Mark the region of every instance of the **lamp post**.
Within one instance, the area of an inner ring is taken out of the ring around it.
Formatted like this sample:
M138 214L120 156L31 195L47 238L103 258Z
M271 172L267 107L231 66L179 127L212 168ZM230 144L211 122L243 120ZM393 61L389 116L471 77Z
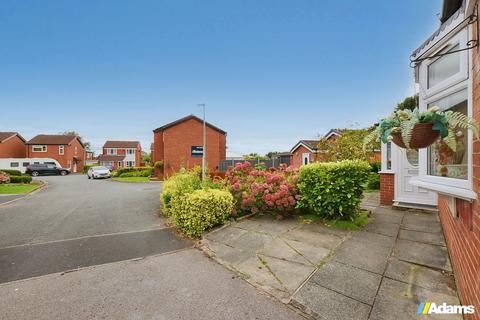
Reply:
M200 105L203 109L203 137L202 156L202 181L205 181L206 175L206 127L205 114L206 104L198 104L199 107Z

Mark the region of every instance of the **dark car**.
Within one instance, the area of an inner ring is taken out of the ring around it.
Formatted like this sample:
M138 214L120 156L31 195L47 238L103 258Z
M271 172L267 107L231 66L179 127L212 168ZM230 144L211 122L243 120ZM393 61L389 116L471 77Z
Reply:
M64 176L69 174L70 170L69 169L61 168L58 167L53 164L33 164L26 167L26 173L32 175L32 176L47 175L60 175Z

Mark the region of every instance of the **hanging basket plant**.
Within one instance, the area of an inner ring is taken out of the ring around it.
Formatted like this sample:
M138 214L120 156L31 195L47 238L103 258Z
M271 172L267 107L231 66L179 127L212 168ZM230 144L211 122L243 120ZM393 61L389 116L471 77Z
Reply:
M399 110L395 112L389 117L380 121L379 125L364 139L364 148L373 141L381 141L386 143L390 140L398 146L407 149L418 149L425 148L433 144L439 138L453 150L456 150L456 134L459 129L471 129L477 138L479 137L479 126L475 121L462 113L450 111L443 112L437 107L431 107L427 111L421 112L417 109L413 110Z

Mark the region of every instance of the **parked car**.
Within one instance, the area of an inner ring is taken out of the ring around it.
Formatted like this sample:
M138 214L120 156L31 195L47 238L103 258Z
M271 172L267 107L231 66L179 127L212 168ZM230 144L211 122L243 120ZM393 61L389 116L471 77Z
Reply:
M59 175L64 176L70 174L70 170L68 169L59 167L54 164L30 164L32 165L28 165L26 169L26 173L32 175L32 176L47 175Z
M88 179L105 178L110 178L111 176L111 172L107 167L101 166L94 166L96 167L92 167L88 170L87 175Z

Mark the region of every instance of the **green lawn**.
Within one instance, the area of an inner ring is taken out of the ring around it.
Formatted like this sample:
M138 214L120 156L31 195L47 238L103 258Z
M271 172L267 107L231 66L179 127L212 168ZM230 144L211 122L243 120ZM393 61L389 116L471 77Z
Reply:
M150 181L149 177L116 177L118 178L113 178L114 181L125 182L140 182L144 183L146 182L150 182Z
M31 184L0 184L0 194L25 194L30 192L40 187L42 185L40 184L33 183Z
M355 218L353 221L349 220L323 220L318 216L314 214L308 214L300 216L301 221L305 223L313 223L317 222L336 229L347 230L358 230L362 228L369 223L370 219L368 215L368 211L361 211Z

